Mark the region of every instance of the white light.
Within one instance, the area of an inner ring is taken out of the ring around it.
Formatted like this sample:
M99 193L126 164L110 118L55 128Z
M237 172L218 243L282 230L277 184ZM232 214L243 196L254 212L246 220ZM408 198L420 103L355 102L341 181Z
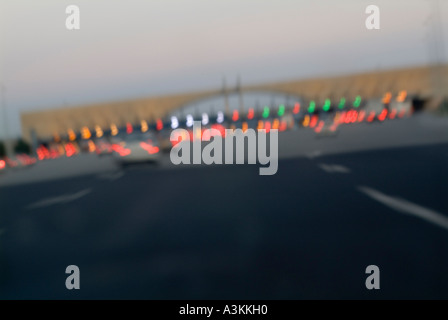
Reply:
M194 120L192 115L187 115L186 118L186 126L189 127L193 126Z
M217 117L217 121L218 123L222 123L224 120L224 116L223 112L218 112Z
M205 113L203 113L202 116L202 125L207 125L209 122L209 118L207 114Z
M177 117L173 116L171 118L171 127L172 129L176 129L179 125L179 123Z

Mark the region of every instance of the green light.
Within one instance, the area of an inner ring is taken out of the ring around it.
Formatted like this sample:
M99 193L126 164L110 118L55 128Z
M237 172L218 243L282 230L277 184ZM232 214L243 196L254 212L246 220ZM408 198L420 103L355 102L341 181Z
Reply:
M278 116L280 116L280 117L284 115L285 111L285 107L284 105L280 105L279 108L278 112Z
M315 101L310 101L309 108L308 106L308 111L309 113L313 113L315 110Z
M269 107L265 106L263 111L262 116L263 118L267 118L269 115Z
M324 104L323 109L325 112L329 111L329 110L331 106L331 101L330 99L326 99Z
M338 106L340 110L341 109L344 108L346 100L345 98L341 98L341 99Z
M355 99L355 100L353 104L354 107L356 108L360 106L361 102L361 97L359 96L358 95Z

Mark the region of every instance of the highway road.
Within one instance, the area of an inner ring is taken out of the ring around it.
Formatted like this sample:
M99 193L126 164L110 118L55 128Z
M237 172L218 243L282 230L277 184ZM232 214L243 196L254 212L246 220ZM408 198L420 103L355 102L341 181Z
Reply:
M190 166L171 167L164 162L159 166L136 166L121 170L111 167L99 172L90 172L43 181L0 186L0 299L318 299L411 299L448 298L448 146L446 121L423 125L427 118L403 119L399 125L353 126L340 133L339 137L315 141L305 135L298 140L295 132L286 133L280 144L281 158L275 176L258 176L258 165ZM81 276L81 290L67 290L65 268L69 265L78 265ZM374 264L380 268L380 290L367 290L365 268Z

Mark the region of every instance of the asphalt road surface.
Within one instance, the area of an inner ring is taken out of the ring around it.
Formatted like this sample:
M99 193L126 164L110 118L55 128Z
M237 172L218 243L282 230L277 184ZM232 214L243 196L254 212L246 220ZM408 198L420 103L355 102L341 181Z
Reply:
M351 150L323 153L307 151L308 156L281 158L276 176L258 176L258 165L238 165L165 168L144 165L106 172L10 186L0 188L1 209L0 228L0 299L313 299L381 299L448 298L448 143L441 141L430 143L415 144L403 142L401 146ZM80 268L81 290L66 290L67 265L76 265ZM366 268L371 264L380 268L380 290L366 290ZM350 141L337 136L341 145ZM353 127L354 133L367 129ZM408 141L421 139L419 135Z

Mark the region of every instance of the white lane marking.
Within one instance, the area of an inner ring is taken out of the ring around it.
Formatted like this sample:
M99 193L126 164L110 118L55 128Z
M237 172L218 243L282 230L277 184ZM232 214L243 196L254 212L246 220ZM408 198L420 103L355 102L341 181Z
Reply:
M42 200L34 203L28 206L27 209L32 209L50 206L55 204L62 203L67 203L78 199L92 192L93 191L89 188L88 188L73 194L68 194L56 197L48 198Z
M407 214L413 215L437 225L443 228L448 229L448 217L442 214L432 210L410 202L406 200L399 198L386 195L376 190L363 186L359 186L358 189L367 195L376 200L400 212Z
M349 169L346 167L339 165L335 165L319 164L319 167L323 170L329 173L350 173L350 169Z
M112 173L108 173L102 174L97 176L97 178L105 180L113 181L118 179L124 176L124 172L122 171L117 171L119 172Z
M306 153L307 158L312 159L316 157L320 157L318 156L322 155L322 152L318 150L314 150L314 151Z

